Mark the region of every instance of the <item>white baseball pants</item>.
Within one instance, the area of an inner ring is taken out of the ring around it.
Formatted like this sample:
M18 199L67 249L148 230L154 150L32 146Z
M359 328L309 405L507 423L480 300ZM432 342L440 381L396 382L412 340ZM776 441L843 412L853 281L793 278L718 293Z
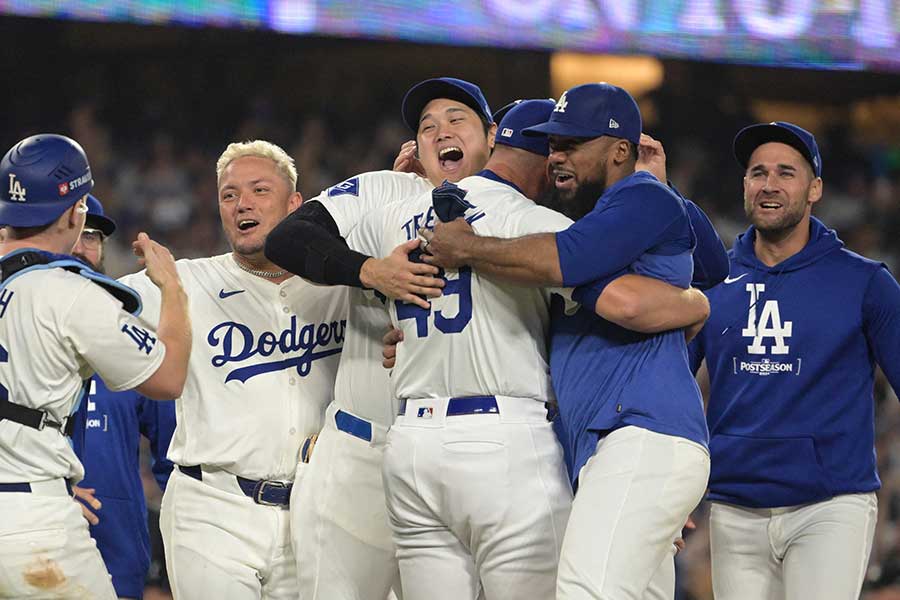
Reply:
M97 600L115 600L116 596L111 580L94 540L90 537L87 523L78 504L67 492L64 479L32 483L32 492L0 492L0 598L15 600L38 598L91 598Z
M224 600L297 599L296 564L291 546L289 511L278 507L260 505L241 493L235 481L236 494L222 490L183 474L176 468L172 473L161 505L160 528L164 543L168 575L175 600L193 600L205 598ZM234 477L221 471L223 477Z
M299 599L305 600L385 600L393 586L399 587L399 570L387 515L381 472L387 429L372 422L370 442L338 429L335 423L336 406L332 403L326 411L324 426L316 442L308 464L299 463L295 481L302 481L302 485L295 485L291 499L291 525L300 591Z
M614 431L600 440L595 453L587 462L579 474L579 485L562 549L557 590L557 600L639 600L645 596L652 581L660 575L660 569L669 569L673 543L680 533L687 518L702 498L708 481L710 461L708 452L703 446L683 438L661 434L637 427L626 427Z
M713 587L716 600L734 600L748 598L779 600L856 600L859 596L868 563L877 517L877 501L874 493L840 495L822 502L785 508L752 509L716 502L711 504L710 523Z
M405 600L475 600L482 588L485 600L553 600L560 546L570 508L572 496L560 446L549 422L543 404L529 399L498 397L499 414L446 416L447 399L408 401L405 415L400 416L389 432L383 472L390 519L397 548Z

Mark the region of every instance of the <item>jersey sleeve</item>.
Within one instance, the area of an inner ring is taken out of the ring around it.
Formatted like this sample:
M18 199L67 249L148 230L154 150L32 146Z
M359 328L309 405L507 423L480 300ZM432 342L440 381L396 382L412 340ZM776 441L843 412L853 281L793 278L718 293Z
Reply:
M417 196L431 187L428 181L414 174L384 171L358 175L326 189L312 200L322 203L331 215L338 227L341 236L347 239L349 234L365 215L378 208L399 200ZM351 245L356 250L360 250Z
M386 206L373 210L362 216L347 238L348 245L357 251L376 258L382 258L385 254L383 247L386 230L385 224L391 209Z
M696 237L696 246L693 252L693 261L694 265L693 276L691 285L702 290L710 289L725 279L729 272L729 261L724 244L706 214L694 202L684 198L688 215Z
M152 327L123 310L120 303L107 292L90 282L85 282L76 296L69 312L61 317L60 330L76 351L104 381L111 391L120 391L137 387L149 378L159 367L165 355L165 347Z
M897 358L900 354L900 286L885 266L878 269L870 280L863 302L863 328L870 347L878 364L882 369L895 392L900 396L900 362Z
M639 184L619 189L585 216L563 231L557 233L556 239L564 285L575 286L602 279L628 266L664 239L665 233L685 215L682 205L672 192L657 184Z
M158 287L150 280L145 271L141 271L136 273L124 276L118 279L119 282L128 286L137 291L141 298L142 304L142 310L139 316L141 320L155 328L158 324L160 315L161 305L161 294Z

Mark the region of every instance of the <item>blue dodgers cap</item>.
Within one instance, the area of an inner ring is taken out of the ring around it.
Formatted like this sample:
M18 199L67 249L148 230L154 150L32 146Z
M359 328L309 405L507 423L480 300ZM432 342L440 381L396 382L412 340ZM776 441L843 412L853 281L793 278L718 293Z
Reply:
M545 135L591 138L607 136L625 139L635 144L639 144L642 127L641 115L637 104L631 95L622 88L606 83L592 83L576 86L563 93L546 123L526 129L523 133L528 136Z
M507 110L500 121L495 139L495 143L522 149L545 157L549 155L549 137L524 136L522 132L527 128L547 122L555 106L555 101L547 99L534 99L532 100L518 100Z
M67 137L55 134L39 134L22 140L10 149L0 161L0 224L16 227L34 227L46 225L54 221L66 210L92 190L93 182L90 167L84 151L78 143Z
M760 145L771 142L779 142L790 146L797 150L809 163L816 177L821 177L822 163L821 156L815 138L811 133L796 125L788 122L775 121L767 124L757 124L746 127L737 134L733 143L734 154L739 164L746 170L752 154Z
M413 86L406 94L402 102L401 111L402 117L407 126L414 132L418 132L418 126L422 112L429 102L438 98L445 98L458 101L472 108L478 115L489 123L493 122L492 112L480 88L475 84L459 79L447 77L424 80Z
M107 237L113 234L116 229L116 225L113 220L105 216L102 204L95 196L89 194L87 200L88 211L86 217L86 226L98 229Z

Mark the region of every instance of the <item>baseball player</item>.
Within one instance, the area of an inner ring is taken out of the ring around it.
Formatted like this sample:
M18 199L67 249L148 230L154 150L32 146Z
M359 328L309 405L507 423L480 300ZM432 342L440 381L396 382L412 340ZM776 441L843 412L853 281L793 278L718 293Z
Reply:
M822 161L814 136L792 123L776 122L747 127L737 134L733 148L738 162L744 169L744 208L751 224L730 249L730 277L708 292L713 316L689 348L695 370L704 358L712 381L707 413L712 461L709 489L713 588L717 599L758 598L842 600L857 599L866 572L877 516L876 490L880 487L874 450L874 371L877 362L895 391L900 390L900 287L884 265L846 250L836 233L810 214L822 195Z
M307 600L384 599L392 587L399 591L399 572L385 506L381 470L386 432L396 417L397 405L391 394L388 374L380 365L382 335L391 322L383 300L362 291L360 279L396 268L401 274L433 280L438 269L406 259L418 243L404 243L384 261L350 252L342 241L365 214L384 204L416 198L448 178L455 181L479 171L487 160L496 127L482 91L473 83L451 78L437 78L418 83L405 96L402 112L412 131L419 131L419 118L427 106L441 108L428 120L440 123L441 133L417 135L420 160L428 180L415 174L383 171L360 174L324 191L279 225L267 239L267 255L277 264L310 278L308 252L319 255L336 241L347 259L336 252L327 262L347 267L345 278L355 278L356 289L350 289L346 334L335 386L334 401L327 409L323 428L316 440L308 445L298 469L305 483L294 490L291 513L301 599ZM368 287L385 288L385 284L367 280ZM402 294L425 304L418 296Z
M142 304L136 292L102 275L68 254L78 241L85 223L86 198L94 183L86 156L78 143L61 135L41 134L24 139L9 150L0 162L0 223L5 224L0 244L0 488L0 598L116 598L109 577L79 509L71 498L71 485L82 479L84 471L67 438L73 431L71 416L84 394L85 381L96 371L113 391L133 388L152 398L171 398L180 394L185 380L191 339L186 297L170 253L141 233L133 246L161 295L159 327L156 332L135 316Z
M219 256L176 262L191 299L195 341L185 391L176 404L177 425L167 457L177 465L163 496L160 525L165 545L168 575L176 598L258 599L263 598L297 598L296 567L290 539L289 502L302 441L321 428L324 409L332 399L334 379L345 333L346 291L313 285L276 267L262 253L267 233L303 201L296 189L297 174L292 160L279 146L260 140L229 145L217 162L219 213L233 252ZM141 291L149 287L144 274L124 278ZM155 315L155 296L148 294L147 313Z
M175 425L175 401L152 401L135 391L111 392L100 378L96 376L90 380L89 395L85 397L73 417L78 435L73 436L73 447L85 470L85 479L72 490L82 502L82 510L90 525L90 533L112 578L113 586L119 598L141 598L150 561L150 546L146 503L139 465L139 437L142 433L149 441L154 460L152 470L158 484L163 491L173 465L165 456ZM115 222L105 216L101 203L92 195L88 195L85 227L71 254L103 273L104 240L116 230Z
M680 330L649 335L628 331L583 309L572 315L561 315L555 320L550 364L559 403L562 439L571 462L570 472L579 485L561 554L557 598L641 598L665 558L671 554L672 543L705 489L709 466L702 402L686 360L685 336ZM623 89L607 84L586 84L569 89L558 101L548 122L526 131L534 135L550 135L550 162L557 189L573 203L601 196L593 209L565 231L510 240L474 236L463 221L437 228L428 248L436 255L428 261L450 268L466 263L488 274L532 285L584 285L624 270L654 276L682 288L690 285L696 238L685 201L650 174L634 171L641 131L640 113L634 100ZM576 290L575 296L588 308L603 292L596 284L589 290Z

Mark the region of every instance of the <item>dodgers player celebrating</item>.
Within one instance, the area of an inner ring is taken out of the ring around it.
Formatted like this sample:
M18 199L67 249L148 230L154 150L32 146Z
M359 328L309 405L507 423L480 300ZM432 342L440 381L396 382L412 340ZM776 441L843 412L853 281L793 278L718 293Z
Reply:
M95 376L90 383L89 393L83 400L74 416L77 435L73 435L73 447L85 470L85 479L73 489L84 505L83 511L90 524L90 534L95 540L119 598L142 598L150 560L150 543L145 495L140 473L139 446L141 434L148 439L154 460L152 470L160 489L164 490L173 465L165 456L175 425L175 401L151 401L136 391L112 392L99 377ZM116 223L105 215L100 200L89 194L85 228L71 253L103 273L104 240L116 230Z
M402 575L404 596L408 599L476 598L482 586L485 598L551 598L559 548L571 500L561 449L547 420L545 403L552 400L543 339L549 321L549 291L521 289L484 280L466 268L448 274L443 294L426 309L397 300L389 304L393 324L405 331L392 378L401 402L400 415L389 432L383 470L389 510ZM497 146L484 171L459 181L476 199L469 218L491 233L509 233L566 227L568 221L564 216L534 204L525 194L536 197L546 185L546 151L529 147ZM367 215L351 235L350 244L377 256L387 254L397 243L417 238L416 223L427 227L435 218L431 192L408 202L394 204ZM521 105L531 124L543 121L553 106L549 106L535 113ZM503 341L503 362L499 365L500 348L491 348L491 340Z
M708 474L707 434L699 391L688 368L684 333L677 331L649 335L628 331L583 309L571 317L559 316L554 325L551 368L560 411L562 440L571 462L570 472L579 485L560 558L557 598L641 598L672 546L684 522L703 494ZM462 221L436 229L429 246L434 263L450 268L466 263L483 272L530 285L580 285L624 271L647 274L684 288L691 284L692 252L696 240L685 201L647 172L634 172L642 121L635 101L623 89L607 84L586 84L570 89L559 99L549 121L525 132L550 136L550 162L558 189L570 196L601 196L592 211L564 231L509 240L475 236ZM589 307L602 289L576 290L576 296Z
M195 339L186 387L176 405L177 425L168 456L176 465L163 498L160 527L165 543L168 573L176 598L258 599L296 597L296 567L290 541L289 502L301 442L321 428L324 407L330 402L345 328L346 290L316 286L275 267L263 254L264 240L273 227L303 202L296 190L297 175L292 160L281 148L263 141L230 144L216 163L220 217L233 252L209 258L176 262L191 298ZM142 289L147 286L144 275L125 278ZM152 296L147 302L150 314L155 307Z
M386 433L396 416L397 405L392 396L387 372L380 365L382 333L391 325L383 300L361 290L363 278L369 286L428 305L416 295L418 277L433 285L444 283L428 275L437 273L437 268L408 260L407 255L419 242L406 240L385 259L376 259L348 250L342 239L347 237L363 216L383 204L412 200L448 178L455 181L481 170L489 155L495 128L486 99L475 84L452 78L438 78L418 83L405 95L402 112L409 127L416 132L422 163L429 180L413 174L384 171L364 173L332 187L302 206L269 235L265 252L275 263L316 281L337 275L352 281L328 279L329 283L350 283L357 287L350 290L346 334L335 386L334 402L328 407L323 429L314 443L307 446L297 472L303 471L303 485L294 489L291 512L301 598L305 600L356 600L361 598L384 599L392 587L400 592L398 567L385 505L381 471ZM326 273L326 268L310 269L313 261L305 256L320 256L336 243L338 247L327 261L347 266L348 273ZM410 287L406 292L394 288L391 282L407 276Z
M689 348L695 370L705 356L711 383L707 416L712 464L709 486L713 589L718 600L753 598L848 600L858 598L868 563L877 514L875 491L880 487L874 454L874 364L879 364L896 392L900 389L900 287L883 264L847 251L836 233L810 214L822 194L822 162L814 136L792 123L776 122L745 127L734 139L734 153L744 170L744 209L753 225L737 238L730 253L731 276L708 292L713 315Z
M69 255L84 229L87 194L94 185L86 155L76 142L61 135L41 134L21 140L0 160L0 223L5 224L0 241L0 385L0 537L0 597L19 600L25 598L116 598L110 579L77 504L71 500L70 485L82 479L84 471L67 438L72 432L70 417L83 396L85 380L96 371L113 391L134 388L153 398L171 398L180 394L185 380L191 339L186 297L170 253L141 233L134 248L161 297L159 327L156 333L136 317L142 302L134 291L102 275Z

